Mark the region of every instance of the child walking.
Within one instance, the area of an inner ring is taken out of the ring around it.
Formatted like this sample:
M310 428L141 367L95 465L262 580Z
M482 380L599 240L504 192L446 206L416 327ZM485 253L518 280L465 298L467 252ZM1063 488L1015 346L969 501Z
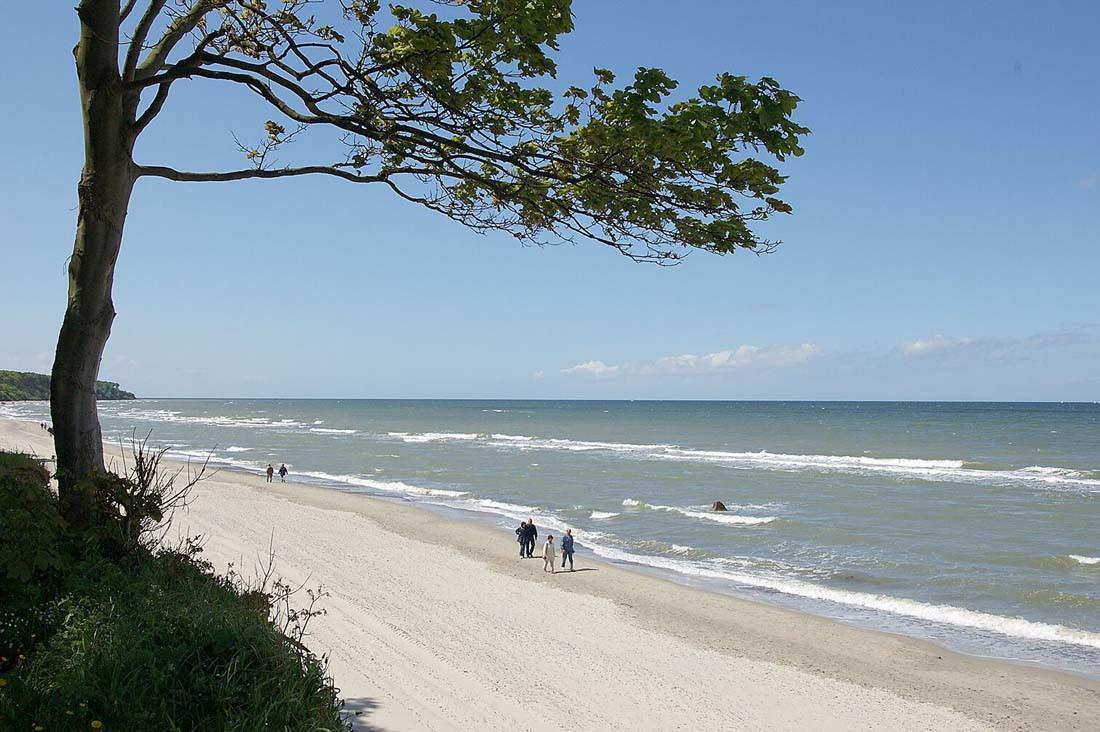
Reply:
M543 549L544 567L545 572L548 568L551 573L556 573L555 567L556 553L552 535L548 535L546 542Z

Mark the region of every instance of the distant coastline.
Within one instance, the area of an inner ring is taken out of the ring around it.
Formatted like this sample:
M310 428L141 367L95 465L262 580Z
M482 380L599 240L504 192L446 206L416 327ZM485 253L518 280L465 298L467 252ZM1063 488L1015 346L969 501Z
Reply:
M0 401L27 401L48 400L50 396L50 375L36 373L0 370ZM101 400L133 400L137 398L134 393L123 390L117 382L96 381L96 399Z

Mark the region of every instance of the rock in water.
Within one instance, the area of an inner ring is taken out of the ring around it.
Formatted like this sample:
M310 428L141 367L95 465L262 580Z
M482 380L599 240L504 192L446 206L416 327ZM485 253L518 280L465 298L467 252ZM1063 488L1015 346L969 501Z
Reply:
M715 501L712 506L712 511L727 511L727 508L723 502L719 501Z

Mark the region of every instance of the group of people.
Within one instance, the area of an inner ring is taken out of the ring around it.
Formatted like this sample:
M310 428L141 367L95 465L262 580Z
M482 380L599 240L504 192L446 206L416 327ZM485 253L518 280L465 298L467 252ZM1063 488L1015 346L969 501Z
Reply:
M524 558L533 558L535 545L538 536L538 531L532 518L522 523L515 531L519 548L519 557ZM574 553L574 540L571 529L567 529L565 534L561 538L561 569L565 569L567 562L570 571L574 571L573 557ZM557 551L553 535L548 535L544 544L542 556L544 563L543 571L556 572Z
M266 471L266 482L273 482L273 476L276 471L271 464L268 464ZM289 471L284 463L280 467L277 471L280 477L281 482L285 482L285 479Z
M51 435L55 434L54 433L53 427L44 422L40 422L40 428L46 431Z

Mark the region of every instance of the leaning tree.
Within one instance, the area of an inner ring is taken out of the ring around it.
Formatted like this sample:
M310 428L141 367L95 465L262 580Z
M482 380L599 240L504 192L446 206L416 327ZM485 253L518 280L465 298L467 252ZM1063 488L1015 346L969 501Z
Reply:
M80 519L88 506L78 487L82 478L105 470L94 386L115 313L111 293L129 199L137 181L144 177L201 182L317 175L388 187L393 194L480 231L501 230L525 242L589 240L610 246L634 260L671 264L695 248L724 255L741 248L762 252L775 246L749 227L790 207L776 196L785 177L756 155L778 160L803 153L799 139L809 131L791 120L799 98L768 77L755 81L724 73L688 99L669 100L677 83L657 68L640 68L629 83L616 87L612 72L597 68L589 86L559 86L556 94L537 83L555 77L558 38L572 30L571 0L427 0L384 8L377 0L79 0L80 39L75 51L83 120L85 160L78 186L78 225L69 270L68 300L52 371L51 402L62 500L71 519ZM226 84L262 99L271 110L255 144L237 144L245 156L238 170L192 171L134 161L135 142L170 102L174 87L201 82ZM311 133L329 134L328 157L296 165L276 164L273 152Z

